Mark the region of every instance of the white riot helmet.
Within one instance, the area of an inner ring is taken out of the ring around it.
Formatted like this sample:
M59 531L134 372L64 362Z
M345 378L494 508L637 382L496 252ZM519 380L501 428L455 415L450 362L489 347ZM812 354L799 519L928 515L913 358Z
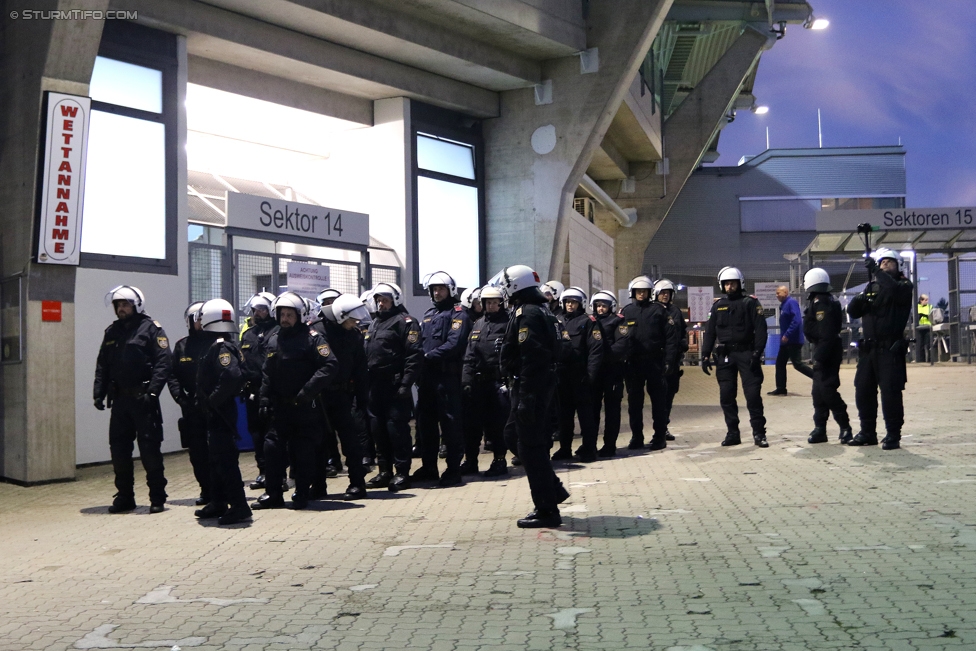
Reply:
M483 302L488 299L499 299L501 302L500 307L504 309L507 303L507 296L506 292L503 288L489 285L487 285L481 289L480 298Z
M107 293L105 297L105 305L114 307L114 302L120 300L125 300L132 304L136 313L141 314L144 312L144 295L141 290L136 287L127 285L121 285L114 288Z
M348 320L353 319L360 321L366 321L370 320L369 311L362 301L356 296L352 294L341 294L331 305L323 309L327 318L337 323L341 324Z
M271 311L271 305L275 299L275 295L267 291L263 291L255 294L250 298L244 306L243 309L248 315L254 315L254 308L262 306Z
M186 322L188 330L194 330L194 322L198 321L200 317L200 310L204 303L199 301L191 304L187 307L184 313L184 321Z
M883 259L890 259L895 260L896 264L900 263L900 256L892 250L888 248L883 247L872 252L871 256L877 264L880 264Z
M667 279L661 279L654 284L652 292L654 300L656 300L659 294L664 291L671 291L672 299L676 292L676 287L674 283Z
M199 315L200 320L203 330L209 332L216 332L235 333L237 330L236 315L233 307L229 302L223 299L212 299L202 304Z
M375 302L374 295L374 290L370 289L362 293L359 298L363 303L367 309L371 314L376 313L378 309Z
M833 289L830 285L830 278L828 273L822 268L811 268L804 276L804 290L808 293L829 293Z
M735 280L739 281L739 287L740 291L744 290L744 277L742 273L737 267L727 266L720 270L717 277L719 288L724 291L723 282L726 281Z
M507 292L508 297L516 298L514 295L525 290L534 289L538 296L545 298L539 290L541 283L539 276L534 270L526 265L516 265L505 268L497 274L487 283L491 286L503 289Z
M565 308L565 300L575 300L579 302L581 311L585 312L585 307L587 303L587 297L585 291L581 288L575 286L565 289L560 296L560 304Z
M602 290L597 292L591 297L590 302L591 310L595 313L596 302L604 302L609 304L610 313L616 312L616 299L610 291Z
M330 288L326 288L321 292L317 295L315 301L321 306L327 305L326 301L330 299L334 300L342 293L336 289Z
M447 273L443 271L438 271L427 275L423 282L423 286L432 296L431 287L434 285L443 285L447 287L449 291L449 295L456 298L458 295L457 290L457 286L453 278Z
M557 280L549 280L542 286L541 290L544 294L548 294L551 300L558 301L565 290L565 285Z
M481 291L480 287L473 287L465 290L461 293L460 302L463 307L467 309L472 309L475 301L480 299Z
M304 322L308 316L308 305L305 299L294 292L286 291L276 297L272 304L272 311L276 320L279 320L278 310L283 307L292 308L298 313L299 321Z
M649 277L644 275L633 278L628 285L628 291L631 297L633 298L635 294L635 290L644 289L651 291L653 288L653 283Z
M372 290L374 295L374 301L375 299L375 295L384 295L391 298L394 306L401 306L403 303L402 291L400 290L399 286L394 283L383 282L376 285L376 287Z

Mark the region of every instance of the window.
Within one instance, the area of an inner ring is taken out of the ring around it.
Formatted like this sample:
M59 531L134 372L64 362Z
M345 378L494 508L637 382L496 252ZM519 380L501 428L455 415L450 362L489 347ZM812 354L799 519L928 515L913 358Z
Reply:
M131 23L106 24L90 85L92 108L89 135L81 246L83 266L113 269L149 271L176 274L177 211L176 174L177 132L176 37Z
M482 173L480 123L455 113L413 102L411 111L414 139L414 277L414 295L423 295L422 279L430 273L443 270L452 276L460 288L481 286L485 276L484 235L484 193Z
M905 197L875 197L873 198L825 198L821 200L821 210L876 209L899 208L904 208Z

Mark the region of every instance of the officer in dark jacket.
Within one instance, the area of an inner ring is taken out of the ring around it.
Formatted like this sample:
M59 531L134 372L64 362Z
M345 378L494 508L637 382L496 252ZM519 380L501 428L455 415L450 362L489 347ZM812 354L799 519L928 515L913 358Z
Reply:
M471 475L479 473L478 458L481 448L481 441L485 434L485 424L483 420L475 417L476 408L472 391L464 391L462 382L461 403L461 420L465 459L460 468L462 475ZM460 304L468 315L469 322L473 324L483 316L483 305L480 299L481 287L472 287L464 290L460 296ZM442 444L439 455L442 459L446 457L446 449ZM466 348L470 341L465 341Z
M307 508L314 469L316 447L320 444L322 413L316 402L322 390L333 383L338 364L328 344L320 334L309 329L306 323L307 305L300 296L292 292L285 292L276 298L272 308L280 328L268 340L259 404L263 417L273 416L272 427L265 439L265 455L268 463L266 491L256 502L254 508L280 508L284 506L281 486L287 464L287 449L291 454L295 485L291 508L298 510Z
M321 400L324 418L323 436L338 437L348 466L349 484L343 497L348 500L366 498L365 481L366 469L363 464L363 452L356 422L353 417L353 402L355 397L358 404L365 405L368 399L366 395L368 389L366 356L363 337L358 325L361 320L369 320L368 310L357 296L349 294L341 294L321 309L321 318L314 321L310 327L324 336L338 362L338 367L332 383L324 389ZM312 490L312 499L326 497L327 457L323 452L327 449L324 444L320 449Z
M712 367L711 354L715 353L716 376L720 389L720 400L728 430L722 446L741 444L737 402L737 375L741 377L755 444L760 447L768 447L761 394L763 355L767 339L767 327L761 304L755 297L745 295L743 290L744 276L736 267L724 267L718 275L719 284L726 295L716 301L711 309L701 350L703 371L709 375Z
M436 272L428 277L424 283L434 305L425 312L421 326L424 355L424 371L419 385L416 412L417 431L420 441L422 465L413 475L414 481L438 480L437 464L438 450L442 435L446 449L447 470L438 478L442 487L457 485L462 482L460 467L464 451L460 406L462 362L471 324L466 312L458 302L457 287L452 277L445 272Z
M863 292L854 297L846 310L852 318L860 318L863 339L859 341L859 356L855 380L855 397L860 423L860 431L847 445L877 445L877 393L880 388L886 435L882 443L882 450L892 450L900 448L901 430L904 422L903 391L907 379L906 364L907 342L904 337L904 331L911 313L914 285L900 272L898 254L886 248L880 248L865 262L874 279Z
M505 269L488 284L504 288L510 296L512 313L505 334L500 355L503 373L513 379L511 390L511 411L506 430L508 448L517 450L525 470L535 510L516 522L519 528L558 527L562 522L557 505L570 496L554 472L549 456L552 440L545 428L540 426L549 418L549 404L555 388L555 356L561 329L555 317L547 310L545 298L539 290L540 279L532 269L524 265L516 265Z
M603 335L595 316L585 313L586 294L580 287L572 287L562 292L560 299L564 312L559 318L570 338L571 350L569 358L557 365L560 419L559 424L559 435L560 447L553 455L552 460L566 460L573 458L572 443L574 435L575 417L579 418L582 442L575 454L580 462L589 463L596 460L599 417L594 410L594 391L601 377L603 361Z
M674 283L666 279L661 279L654 284L653 295L654 300L666 306L670 317L674 324L678 341L678 366L665 376L668 390L667 399L668 424L670 424L670 417L674 398L680 387L680 379L684 371L680 367L683 356L689 349L687 333L687 327L682 310L673 303L676 290ZM672 442L675 438L668 429L665 439Z
M809 296L809 303L803 317L804 336L813 346L812 393L815 427L808 438L808 444L822 443L828 440L826 429L828 419L831 413L841 429L840 441L845 444L853 438L846 404L838 391L840 384L839 370L843 359L844 347L840 337L844 321L842 305L831 295L830 277L822 268L813 268L804 275L804 287Z
M480 296L485 315L474 321L466 350L462 375L462 391L471 406L470 416L466 414L466 418L482 425L491 446L493 461L483 475L487 477L508 475L504 437L504 427L511 409L508 389L502 377L499 356L509 317L505 305L505 293L498 287L486 286ZM480 450L481 429L475 428L466 430L465 450L466 458L465 465L471 465L477 472L477 458Z
M184 314L188 329L188 335L175 343L173 350L173 373L168 381L169 390L175 402L180 406L182 414L178 424L182 448L188 449L190 462L195 477L200 487L200 495L196 502L198 506L211 502L210 479L210 470L208 458L206 414L196 405L196 377L200 361L212 342L210 337L203 336L199 316L203 302L196 302L188 306Z
M163 437L162 421L158 397L171 373L171 356L167 337L160 324L144 313L144 296L139 288L123 285L115 288L106 295L106 305L111 304L118 318L106 329L96 362L93 396L96 409L104 411L106 398L111 409L109 440L117 494L108 512L118 513L135 510L133 458L133 441L137 442L142 464L146 472L152 513L162 512L167 498L163 459L160 448Z
M631 350L626 376L626 384L628 399L629 419L632 435L628 448L632 450L641 449L644 443L643 426L643 409L645 388L651 402L653 428L654 432L648 447L652 450L666 449L666 439L668 415L667 404L667 375L678 372L679 344L676 326L665 305L652 299L653 282L646 276L638 276L628 284L632 302L621 310L631 337Z
M211 474L212 499L205 507L195 512L196 517L203 519L216 517L220 525L234 524L250 519L252 514L246 500L239 463L236 396L240 393L245 381L242 370L243 357L236 343L236 318L234 309L227 300L214 299L204 303L200 310L201 336L209 345L199 363L196 384L196 403L206 416L209 459Z
M409 421L413 407L412 386L419 381L423 362L423 353L419 323L409 315L402 303L402 291L394 283L380 283L375 287L373 297L378 309L365 338L365 345L369 378L369 394L368 405L371 430L377 451L378 474L365 483L368 488L388 488L392 493L410 488L411 443Z
M268 338L277 327L277 322L271 313L271 305L275 296L268 292L259 292L250 298L244 308L250 313L241 332L240 348L245 360L242 369L245 379L242 395L245 401L248 430L253 440L255 461L258 467L258 477L248 486L253 490L265 489L265 475L264 440L270 423L259 417L259 395L262 378L262 371L267 355L266 346Z
M597 457L613 457L616 453L616 443L620 428L621 406L624 384L625 369L631 346L630 329L624 317L616 312L616 299L610 291L598 291L591 299L591 308L598 321L603 336L603 363L599 379L594 386L594 415L598 420L601 407L604 412L604 443L597 453Z
M339 447L337 432L326 422L323 426L323 438L318 461L316 466L317 472L312 491L313 499L325 496L325 477L336 477L343 467ZM318 294L315 301L320 307L319 313L309 320L309 324L315 330L324 336L330 344L332 351L336 354L336 345L330 341L325 331L325 327L322 321L327 313L324 308L329 307L342 292L333 288L327 288ZM319 482L320 476L319 469L324 472Z

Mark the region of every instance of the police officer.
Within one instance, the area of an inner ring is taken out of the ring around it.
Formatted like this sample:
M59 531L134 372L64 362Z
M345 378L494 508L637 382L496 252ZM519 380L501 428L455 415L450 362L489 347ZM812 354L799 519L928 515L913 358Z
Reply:
M621 315L626 321L632 346L626 374L626 386L628 398L629 421L632 434L627 448L633 450L640 449L644 446L643 425L644 390L650 398L652 411L653 435L648 446L650 450L666 449L667 418L667 386L666 375L677 371L679 352L678 330L665 305L652 299L653 282L646 276L637 276L627 286L633 301L621 310Z
M523 264L504 269L489 284L504 288L510 297L512 311L503 341L500 357L503 373L514 379L511 389L511 410L506 430L510 438L506 442L510 449L516 450L524 467L535 509L516 523L519 528L559 527L562 522L557 505L569 498L569 494L554 472L549 456L552 441L546 429L539 426L549 418L549 404L555 388L554 362L561 328L546 306L547 301L539 289L540 279L532 269Z
M564 460L573 458L574 416L579 418L582 442L575 454L580 462L589 463L596 460L599 416L594 410L594 392L600 378L603 362L603 335L595 316L586 313L585 308L587 298L585 293L580 287L572 287L562 292L560 299L564 313L558 317L569 336L572 352L568 359L557 365L560 418L559 423L560 447L553 455L552 460Z
M900 448L901 430L904 422L903 391L907 380L906 369L907 343L903 335L911 312L914 285L899 271L899 255L888 248L880 248L867 259L866 266L874 278L864 291L853 298L846 309L852 318L860 318L863 338L858 345L859 356L855 379L855 400L860 421L860 432L847 444L854 446L877 445L877 393L880 388L886 435L882 443L882 450L894 450Z
M831 413L841 429L840 441L845 444L853 438L846 404L838 391L840 384L839 370L843 359L844 347L840 337L844 321L842 305L831 295L832 289L828 273L820 268L812 268L804 275L804 289L808 294L809 302L803 317L804 336L813 346L812 393L815 427L808 438L808 443L814 444L827 442L826 424Z
M373 297L378 310L365 338L369 388L368 404L370 425L377 451L378 474L365 483L368 488L388 488L392 493L410 488L411 447L409 420L413 407L412 386L419 381L423 363L423 350L420 343L421 334L419 324L405 309L401 289L393 283L379 283L374 289Z
M339 437L348 468L349 484L343 497L348 500L366 498L365 469L359 431L353 416L353 402L366 406L368 386L366 355L358 322L370 319L367 309L357 296L349 294L340 294L321 309L322 318L312 322L311 328L325 337L339 365L332 383L323 390L321 403L324 417L323 435L327 437ZM324 455L320 455L311 494L312 500L326 496L326 471Z
M616 312L616 300L612 293L607 291L598 291L590 300L591 310L596 317L603 336L603 362L599 379L593 387L594 397L594 415L598 420L601 407L604 412L604 445L597 451L597 456L603 458L616 456L616 442L619 434L621 409L626 364L630 351L630 329L623 316Z
M265 439L265 456L268 464L265 494L258 498L253 508L283 508L282 485L289 450L291 454L295 485L291 508L298 510L307 508L314 471L315 453L321 438L321 411L316 402L322 390L334 382L338 364L326 340L306 324L307 305L298 294L286 291L277 297L271 306L280 328L269 337L260 393L260 408L263 417L273 416L272 427Z
M478 462L478 457L481 447L481 441L485 434L485 420L475 417L476 407L473 403L474 399L472 391L461 391L461 419L464 441L465 459L461 466L461 475L470 475L479 473ZM483 305L480 299L481 287L466 288L460 295L460 304L466 312L472 325L483 316ZM446 448L442 445L439 455L442 459L446 457ZM469 341L465 341L466 348Z
M337 432L326 424L323 428L323 443L319 450L319 461L317 465L316 482L319 478L318 470L323 470L325 474L322 478L318 491L313 483L313 494L321 493L320 497L324 497L325 477L337 477L343 467L340 454ZM330 341L326 333L323 321L329 313L325 308L330 306L341 293L337 289L326 288L317 295L316 300L320 307L315 317L310 319L309 324L315 330L324 336L330 344L332 351L336 354L336 344ZM359 463L360 459L355 460Z
M181 408L182 416L179 420L178 425L182 447L188 449L192 470L200 488L200 495L196 502L197 506L209 503L211 499L210 482L210 469L208 459L207 428L206 415L196 404L196 379L199 363L211 342L210 338L202 335L202 328L199 317L203 302L194 302L184 311L184 317L188 330L188 335L175 343L173 350L173 372L167 383L172 397Z
M737 402L737 375L741 377L755 444L760 447L768 447L761 394L763 354L767 339L767 328L762 306L755 297L745 295L743 290L744 278L740 270L734 267L725 267L718 273L718 283L725 294L712 305L702 345L702 370L709 375L712 367L711 354L715 353L716 376L720 389L720 400L728 430L722 446L741 444Z
M217 517L219 525L230 525L251 519L252 513L246 499L239 464L236 396L241 392L245 379L242 371L243 357L236 343L236 316L232 305L224 299L212 299L203 304L200 310L201 338L209 344L198 366L195 398L198 406L205 413L212 489L212 499L205 507L195 512L196 517L203 519Z
M566 289L564 284L556 280L549 280L540 288L547 301L549 310L553 315L559 317L562 313L562 306L560 300L561 295Z
M119 513L135 510L134 477L132 454L134 440L138 445L142 464L146 472L150 498L150 513L162 512L167 498L163 459L160 448L163 437L162 421L158 397L171 373L171 356L167 337L160 324L144 313L144 294L135 286L121 285L108 292L105 298L106 305L112 306L117 318L105 331L96 364L93 392L95 409L105 410L106 398L111 409L109 440L117 494L108 512Z
M467 429L468 420L481 424L489 442L493 456L493 461L484 473L485 477L508 476L505 445L503 434L506 421L511 410L508 388L502 378L499 356L509 317L505 305L506 297L503 289L487 285L480 293L484 315L474 322L465 354L462 375L462 391L470 407L470 412L465 412L465 448L466 460L462 467L463 473L465 465L472 465L477 473L477 459L480 448L482 428Z
M367 376L367 385L362 394L367 399L360 403L359 398L353 413L359 433L361 445L365 456L363 462L369 472L376 464L376 451L374 439L370 431L370 422L368 412L368 401L369 389ZM368 289L359 296L368 311L369 318L359 321L359 329L365 340L370 325L375 318L378 310L373 295L373 289ZM360 391L356 391L356 396L360 395Z
M653 289L654 299L667 307L669 315L673 321L678 339L679 360L676 368L671 370L665 377L668 389L667 398L667 420L670 425L670 417L674 398L680 387L680 377L683 376L683 371L680 367L683 356L689 349L687 333L687 327L682 310L675 305L673 301L676 290L674 283L666 278L656 282ZM668 429L665 440L672 441L676 439Z
M437 457L441 435L446 447L447 470L439 477L439 485L443 487L457 485L462 482L460 466L464 451L460 417L461 372L464 352L470 330L470 321L463 307L459 305L456 283L448 273L441 271L427 276L424 284L433 304L425 313L421 324L424 355L424 371L419 385L416 412L418 433L422 456L422 466L412 475L415 481L438 480Z
M269 336L277 327L277 322L271 314L271 305L275 298L274 294L262 291L252 296L243 308L249 313L241 332L240 349L244 359L243 370L245 381L242 393L245 403L248 430L253 440L255 461L258 468L258 476L248 487L253 490L265 489L265 477L266 465L264 455L264 440L270 424L259 416L259 395L262 378L262 371L267 355L266 347Z

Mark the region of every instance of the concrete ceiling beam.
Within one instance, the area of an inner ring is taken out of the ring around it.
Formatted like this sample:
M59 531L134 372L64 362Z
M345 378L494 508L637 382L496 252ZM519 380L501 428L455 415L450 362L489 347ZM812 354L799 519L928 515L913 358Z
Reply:
M668 21L681 22L738 21L749 23L765 23L774 24L780 22L786 22L792 24L803 24L813 13L813 9L808 2L792 2L785 0L776 0L771 20L764 3L752 1L735 2L724 0L676 0L667 17Z

